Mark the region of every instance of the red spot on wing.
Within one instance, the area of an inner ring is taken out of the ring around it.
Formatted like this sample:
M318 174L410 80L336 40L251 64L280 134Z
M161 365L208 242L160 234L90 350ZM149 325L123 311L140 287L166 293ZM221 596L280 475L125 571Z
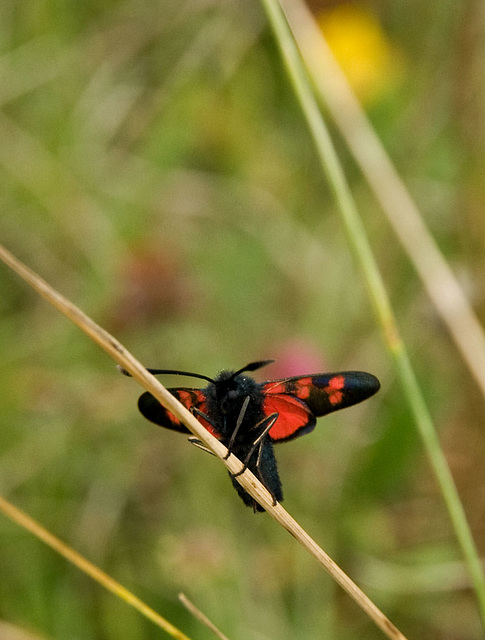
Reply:
M176 396L183 405L188 409L199 403L196 402L197 395L195 391L183 389L179 389L176 394Z
M264 384L264 394L284 394L288 392L287 385L287 380L277 381L271 381Z
M263 408L265 414L270 415L274 413L278 413L278 417L274 425L269 431L269 435L272 440L276 442L293 438L301 433L314 427L315 419L305 404L296 397L286 394L280 394L276 395L270 394L265 397Z
M341 375L337 375L330 379L328 386L323 389L328 393L328 397L329 401L332 405L336 405L342 402L343 396L343 390L345 386L345 377Z
M207 405L205 392L194 389L181 389L170 390L173 394L189 411L196 407L201 412L207 414ZM197 413L194 414L197 419L210 433L216 437L219 437L220 435L209 422ZM176 425L181 425L180 421L171 412L167 412L172 422Z
M305 401L310 395L310 390L313 385L312 377L305 377L295 381L295 390L294 392L297 397Z

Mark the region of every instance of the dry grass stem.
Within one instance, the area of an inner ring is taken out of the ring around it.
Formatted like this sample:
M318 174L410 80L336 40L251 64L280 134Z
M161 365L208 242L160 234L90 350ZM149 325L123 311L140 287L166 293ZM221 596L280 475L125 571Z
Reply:
M111 577L90 562L44 528L29 516L7 501L4 497L0 496L0 511L14 522L30 532L89 576L137 610L177 640L191 640L184 634Z
M132 356L122 344L31 270L0 245L0 258L49 302L65 315L105 351L124 369L128 372L165 407L169 410L189 428L191 432L223 462L231 474L238 474L243 468L243 463L232 454L226 460L227 448L207 431L202 425L155 377L148 373L141 363ZM343 588L386 635L393 640L405 640L405 637L367 596L319 546L279 503L273 504L272 495L247 468L237 479L243 488L264 507L266 511L286 529L320 563L339 585Z
M310 72L320 97L325 103L331 115L344 138L423 283L437 311L443 320L485 398L485 337L483 329L453 272L449 267L427 227L419 210L383 146L326 41L312 14L302 0L281 0L282 7L306 65Z
M205 615L202 611L201 611L189 600L185 594L179 593L178 597L180 601L192 615L215 634L219 638L222 640L228 640L227 636L220 631Z

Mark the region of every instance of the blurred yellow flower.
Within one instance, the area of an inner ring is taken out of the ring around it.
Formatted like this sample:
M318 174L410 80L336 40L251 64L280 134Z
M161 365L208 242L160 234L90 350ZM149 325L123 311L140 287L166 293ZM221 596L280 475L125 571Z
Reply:
M390 42L383 30L375 14L365 6L357 3L344 3L321 13L318 19L321 30L356 94L361 101L367 104L379 99L390 87L394 86L401 75L403 63L402 55L398 48Z

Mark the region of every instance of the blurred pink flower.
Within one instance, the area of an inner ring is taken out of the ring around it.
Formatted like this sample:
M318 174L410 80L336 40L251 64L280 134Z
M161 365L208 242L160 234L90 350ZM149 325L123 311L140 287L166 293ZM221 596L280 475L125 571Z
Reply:
M303 338L296 338L278 348L271 354L277 361L265 368L265 377L274 379L304 374L308 374L325 372L326 368L325 360L319 348L310 341Z

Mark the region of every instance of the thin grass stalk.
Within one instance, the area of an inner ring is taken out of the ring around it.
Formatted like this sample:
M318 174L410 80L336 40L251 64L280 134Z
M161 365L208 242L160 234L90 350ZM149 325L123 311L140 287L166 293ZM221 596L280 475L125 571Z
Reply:
M485 629L485 581L480 561L458 492L442 449L429 411L398 328L386 289L368 240L365 229L314 95L295 43L279 3L275 0L261 0L273 30L292 86L310 130L324 172L336 199L348 237L350 246L362 271L372 303L394 363L403 390L403 394L410 408L423 441L426 452L448 511L453 528L467 566L478 602L482 624Z
M225 446L207 431L197 419L152 375L143 366L123 345L71 302L0 245L0 259L37 291L45 299L73 322L160 402L163 406L169 410L209 449L223 462L230 473L236 476L239 483L253 498L307 550L332 577L354 600L374 623L392 640L407 640L404 636L371 600L290 515L279 503L274 504L272 496L263 484L247 468L242 474L245 465L233 454L227 457L228 452Z
M184 593L179 593L178 597L180 601L189 612L200 622L205 626L217 637L221 640L229 640L226 635L221 632L207 616L190 601Z
M34 535L40 540L96 581L109 591L137 610L168 634L177 640L190 640L190 638L148 606L131 592L100 569L48 531L32 518L12 504L2 496L0 496L0 511L11 520Z
M483 328L452 270L447 263L416 205L371 124L310 11L302 0L282 0L282 6L309 73L318 93L336 124L389 221L427 291L436 311L441 317L465 362L474 377L485 401L485 336Z

